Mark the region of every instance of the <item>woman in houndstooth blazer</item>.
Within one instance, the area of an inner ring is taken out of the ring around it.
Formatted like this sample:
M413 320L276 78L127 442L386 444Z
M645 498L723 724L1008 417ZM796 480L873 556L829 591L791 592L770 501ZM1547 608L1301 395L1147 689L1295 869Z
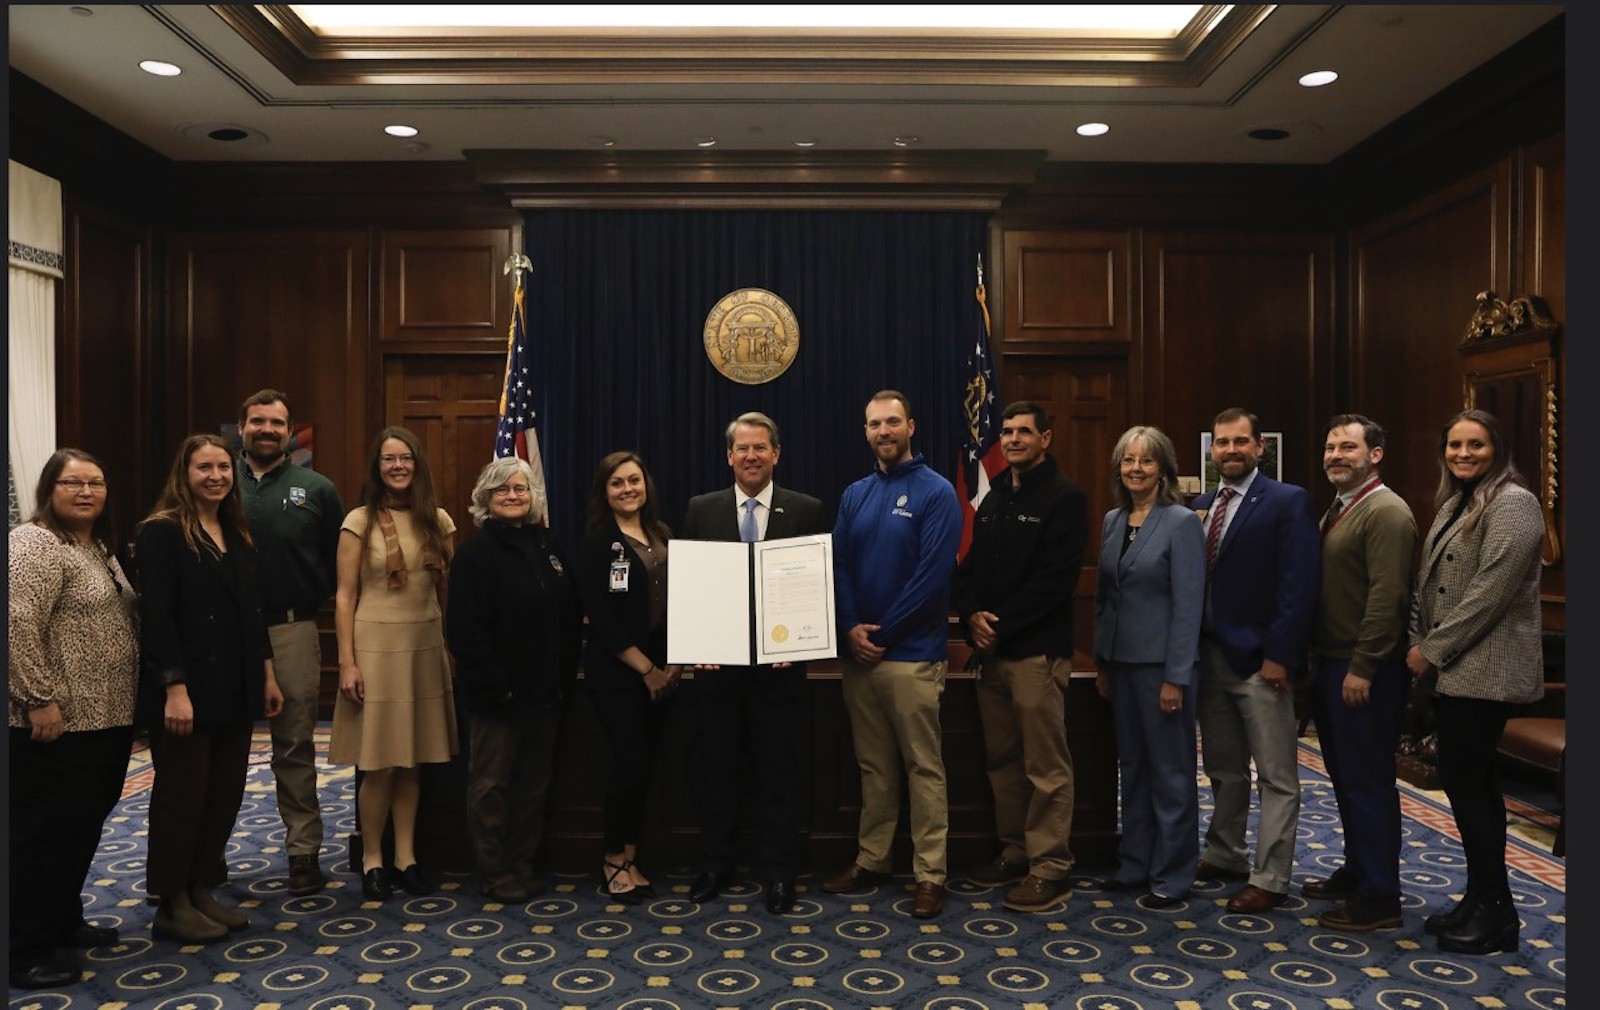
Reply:
M1441 435L1437 513L1425 540L1412 610L1407 665L1416 677L1436 676L1438 766L1468 861L1468 882L1463 900L1449 912L1429 916L1424 926L1443 950L1472 954L1516 950L1520 921L1511 899L1506 867L1504 799L1495 775L1496 750L1508 717L1518 705L1539 699L1543 692L1539 582L1544 519L1541 507L1516 470L1498 421L1485 411L1468 409L1452 418Z

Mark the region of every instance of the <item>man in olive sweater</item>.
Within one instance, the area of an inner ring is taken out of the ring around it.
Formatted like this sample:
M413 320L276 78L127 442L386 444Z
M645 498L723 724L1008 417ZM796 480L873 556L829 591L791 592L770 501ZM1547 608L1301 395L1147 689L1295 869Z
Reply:
M1338 496L1321 522L1323 540L1321 594L1311 633L1313 715L1344 827L1345 862L1325 880L1309 880L1302 886L1305 897L1340 901L1317 919L1322 927L1359 932L1401 926L1399 867L1401 827L1395 756L1411 680L1403 663L1417 534L1412 512L1403 500L1383 484L1376 467L1384 457L1384 430L1360 414L1339 414L1327 422L1323 467Z

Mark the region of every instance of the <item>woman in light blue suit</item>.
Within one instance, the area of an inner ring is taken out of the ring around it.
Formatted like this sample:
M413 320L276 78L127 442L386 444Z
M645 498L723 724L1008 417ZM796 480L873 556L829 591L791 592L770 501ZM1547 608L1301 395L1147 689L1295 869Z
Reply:
M1104 516L1096 592L1095 655L1098 692L1112 702L1121 780L1121 836L1117 868L1104 885L1108 891L1150 887L1141 904L1156 909L1182 903L1193 881L1199 846L1196 770L1196 708L1198 648L1206 582L1204 533L1198 517L1185 504L1177 485L1176 454L1170 438L1152 426L1134 426L1119 438L1110 460L1119 504Z

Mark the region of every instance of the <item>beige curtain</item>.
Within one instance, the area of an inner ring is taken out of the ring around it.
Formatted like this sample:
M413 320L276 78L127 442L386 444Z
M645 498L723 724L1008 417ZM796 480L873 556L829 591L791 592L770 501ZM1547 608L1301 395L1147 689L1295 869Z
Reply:
M55 303L57 285L62 282L64 261L62 188L58 181L11 161L9 165L9 374L8 393L9 439L8 449L9 489L16 497L8 504L11 524L33 512L35 487L42 465L56 449Z

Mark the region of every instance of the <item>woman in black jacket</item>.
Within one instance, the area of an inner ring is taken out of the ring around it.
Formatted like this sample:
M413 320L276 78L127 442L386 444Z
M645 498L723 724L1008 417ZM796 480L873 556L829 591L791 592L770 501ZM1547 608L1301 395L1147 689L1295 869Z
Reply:
M653 894L652 885L635 863L637 842L646 804L652 756L665 717L663 701L676 691L680 670L666 664L666 593L668 528L659 519L656 489L640 457L623 450L606 455L598 467L587 505L586 534L578 560L578 579L589 620L589 633L584 655L585 682L611 747L612 766L606 794L604 820L605 850L603 873L607 890L614 901L632 905Z
M219 436L193 434L182 443L160 498L138 531L136 556L141 579L141 676L138 722L150 728L155 778L149 812L148 891L161 899L152 927L156 936L191 943L208 943L249 925L242 912L219 904L210 891L226 879L224 853L243 795L253 723L280 711L283 699L274 677L270 642L258 601L256 552L245 523L230 452Z
M467 819L482 893L499 902L521 902L543 890L533 866L542 834L546 794L552 779L562 704L575 680L581 639L582 607L571 564L563 547L542 524L547 506L529 463L510 456L485 465L475 485L469 512L482 531L456 552L450 572L446 640L456 662L457 690L471 718Z

